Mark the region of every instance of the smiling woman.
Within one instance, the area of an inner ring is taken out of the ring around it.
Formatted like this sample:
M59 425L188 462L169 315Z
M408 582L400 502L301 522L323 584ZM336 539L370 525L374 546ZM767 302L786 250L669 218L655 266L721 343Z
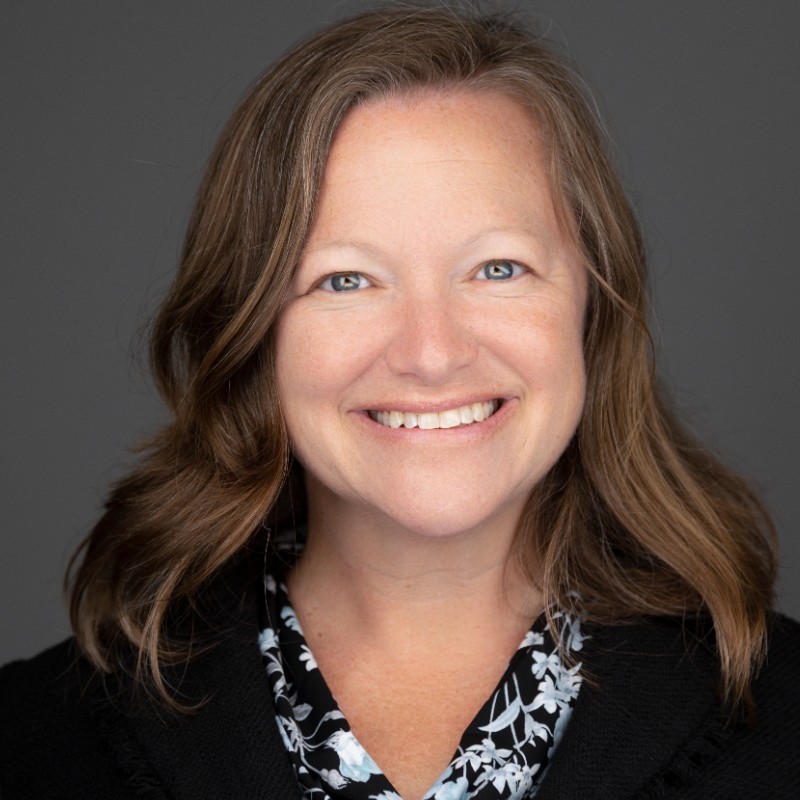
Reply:
M70 586L74 640L3 670L4 797L50 796L67 785L74 796L378 798L482 798L787 796L800 789L794 746L800 731L800 699L791 679L800 664L798 626L771 611L775 566L770 518L745 484L690 439L656 390L646 324L644 259L639 233L587 104L573 78L536 35L503 17L417 7L366 13L332 27L292 50L256 83L231 119L211 160L189 228L179 273L152 332L152 368L173 420L151 439L140 466L112 490L105 513L76 556ZM769 754L770 771L753 770Z

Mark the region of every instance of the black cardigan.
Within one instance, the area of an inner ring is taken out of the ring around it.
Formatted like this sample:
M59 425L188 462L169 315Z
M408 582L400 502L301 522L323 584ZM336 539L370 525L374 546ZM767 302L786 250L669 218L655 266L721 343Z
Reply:
M154 706L125 677L98 676L76 653L71 639L28 661L13 662L0 670L0 795L5 800L40 798L215 798L273 798L299 800L299 792L277 728L269 687L258 650L256 615L250 602L235 601L236 591L229 591L223 604L217 604L209 630L218 631L216 646L170 678L188 701L208 699L199 711L178 717ZM714 691L715 658L674 620L652 620L636 625L592 628L581 660L592 681L583 685L572 718L537 796L538 800L649 798L800 798L800 625L778 617L771 632L768 661L754 685L758 716L755 725L725 718Z

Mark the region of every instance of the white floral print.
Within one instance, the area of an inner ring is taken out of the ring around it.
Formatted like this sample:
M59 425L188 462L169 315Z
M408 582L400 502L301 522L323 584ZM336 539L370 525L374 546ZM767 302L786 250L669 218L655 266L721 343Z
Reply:
M340 761L339 773L345 778L362 782L368 780L370 775L380 774L380 770L350 730L337 730L326 740L325 744L336 752Z

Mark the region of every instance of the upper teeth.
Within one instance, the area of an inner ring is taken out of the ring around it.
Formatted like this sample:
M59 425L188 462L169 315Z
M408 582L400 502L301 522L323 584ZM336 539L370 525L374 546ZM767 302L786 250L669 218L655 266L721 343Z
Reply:
M427 429L450 428L482 421L493 415L499 406L499 400L484 401L438 412L413 413L393 410L389 411L370 411L369 414L372 419L387 427L396 428L401 427Z

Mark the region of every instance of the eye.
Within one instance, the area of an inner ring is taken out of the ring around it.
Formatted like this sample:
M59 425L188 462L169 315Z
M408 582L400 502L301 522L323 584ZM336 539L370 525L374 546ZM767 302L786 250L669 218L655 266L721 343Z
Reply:
M475 277L479 280L504 281L512 279L517 277L525 272L525 268L516 262L508 260L492 260L483 265L479 270Z
M371 285L367 279L363 274L356 272L345 272L331 275L324 279L319 285L320 288L326 291L339 293L352 291L365 288Z

